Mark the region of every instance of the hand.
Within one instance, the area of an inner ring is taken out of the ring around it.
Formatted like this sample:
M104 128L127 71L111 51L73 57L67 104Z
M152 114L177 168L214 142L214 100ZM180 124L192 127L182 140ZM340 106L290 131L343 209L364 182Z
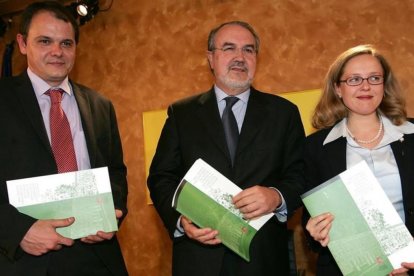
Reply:
M310 235L324 247L328 246L329 240L329 231L331 228L334 217L329 213L324 213L322 214L317 216L309 219L306 228Z
M246 189L242 191L233 197L233 202L236 208L238 208L243 214L244 218L248 220L256 218L261 216L267 214L274 212L281 203L281 197L278 191L274 189L257 185Z
M210 228L199 228L192 223L192 221L187 218L183 216L181 216L181 224L184 230L186 235L190 238L204 244L211 245L213 245L221 243L221 240L217 238L218 232L217 230L214 230Z
M407 271L414 269L414 263L403 262L402 264L401 262L401 268L396 269L392 271L389 275L392 276L399 276L408 275Z
M87 237L81 238L81 241L85 243L92 244L104 241L104 240L108 240L112 239L116 232L107 232L99 231L94 235L88 235ZM121 210L117 209L115 211L116 218L118 219L122 217L123 213Z
M73 245L73 240L62 236L56 232L56 228L61 227L66 227L72 224L75 220L72 216L71 218L61 219L39 220L34 223L29 229L25 235L20 243L20 247L27 253L32 255L39 256L44 254L52 250L58 250L62 249L63 245L68 246Z

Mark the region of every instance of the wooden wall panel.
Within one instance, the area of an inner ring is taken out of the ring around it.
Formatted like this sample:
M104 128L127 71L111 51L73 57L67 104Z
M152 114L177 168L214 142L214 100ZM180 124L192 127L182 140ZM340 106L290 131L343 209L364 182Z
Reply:
M142 127L142 112L166 108L172 101L209 89L213 80L209 70L205 54L209 30L222 22L232 20L246 20L254 26L261 37L262 45L260 52L256 78L254 84L256 88L273 93L279 93L319 88L329 65L338 54L348 48L363 43L374 43L388 58L405 91L410 115L414 116L413 78L414 74L414 39L411 29L414 24L414 0L386 1L364 0L355 1L321 0L294 1L290 0L231 1L227 0L115 0L111 10L98 14L92 21L81 27L81 35L76 66L71 74L72 78L101 92L112 100L117 112L128 169L129 191L129 214L121 228L119 235L130 275L170 275L171 265L171 243L154 208L146 204L145 191L146 187ZM312 267L312 256L298 243L298 267L303 268ZM0 41L0 53L3 53L5 45L15 36L18 18L14 18L13 27ZM15 74L24 69L25 60L18 54L17 45L13 61ZM296 241L301 241L297 216L290 226L296 229Z

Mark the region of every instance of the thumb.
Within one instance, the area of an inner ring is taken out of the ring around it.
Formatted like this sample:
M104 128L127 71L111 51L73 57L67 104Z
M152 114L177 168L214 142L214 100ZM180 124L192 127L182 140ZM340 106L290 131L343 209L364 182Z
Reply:
M123 212L121 210L117 209L115 209L115 214L117 219L121 218L123 216Z
M51 220L51 225L55 228L66 227L71 225L74 223L75 219L74 217L68 217L70 218L62 219L55 219ZM73 245L74 241L72 239L68 238L65 237L57 233L58 237L58 244L69 246Z
M54 219L50 220L51 222L51 224L54 228L65 227L69 226L74 223L75 219L74 217L68 217L70 218L62 219Z

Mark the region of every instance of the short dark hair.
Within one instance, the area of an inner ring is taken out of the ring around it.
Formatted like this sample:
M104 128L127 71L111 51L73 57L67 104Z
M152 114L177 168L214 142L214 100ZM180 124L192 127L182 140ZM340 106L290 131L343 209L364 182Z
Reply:
M259 51L260 41L259 37L256 32L251 25L246 22L242 21L231 21L222 24L215 28L211 30L209 35L208 38L208 51L213 51L215 47L215 38L218 31L225 26L230 25L237 25L242 27L248 30L253 36L255 40L255 44L256 52L258 52Z
M75 18L68 8L59 2L55 1L45 1L43 2L37 2L33 3L26 7L21 16L21 21L19 31L20 34L26 39L29 31L30 25L34 16L41 12L49 12L53 14L56 18L62 20L71 24L73 28L75 37L75 42L78 43L79 41L79 27L77 22Z

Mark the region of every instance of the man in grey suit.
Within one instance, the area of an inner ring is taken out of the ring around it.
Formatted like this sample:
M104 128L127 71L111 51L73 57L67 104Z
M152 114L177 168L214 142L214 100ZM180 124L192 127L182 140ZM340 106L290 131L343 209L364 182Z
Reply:
M0 137L0 275L32 275L36 276L57 275L85 276L96 275L128 275L114 231L110 233L100 231L76 241L57 234L56 228L68 226L75 222L76 217L45 220L39 220L18 212L8 201L6 182L8 180L52 174L61 172L58 160L51 145L51 128L49 122L51 110L51 98L48 94L51 88L59 90L62 96L61 105L68 121L75 154L74 169L80 170L108 166L117 218L121 221L127 213L126 205L127 193L126 168L123 162L123 154L114 109L111 102L92 90L68 79L68 75L73 66L79 35L79 31L76 21L65 7L55 0L31 4L23 13L20 32L17 36L20 52L27 56L28 69L19 76L0 80L0 126L2 130Z
M300 204L303 180L303 169L302 150L304 138L304 132L297 107L283 98L258 91L251 86L255 72L259 43L259 38L253 28L245 22L234 21L223 24L212 30L209 36L207 56L212 71L215 77L215 86L209 91L174 103L168 109L168 114L150 170L148 184L153 202L173 241L173 275L289 275L287 219ZM217 237L219 231L208 228L199 228L171 207L171 203L175 189L186 172L199 157L200 157L244 190L232 199L247 220L271 213L275 214L258 232L252 242L250 250L251 261L247 262L226 248ZM236 130L239 134L234 141L230 141L226 122L221 123L230 111L225 109L228 101L232 105L231 111L234 123Z

